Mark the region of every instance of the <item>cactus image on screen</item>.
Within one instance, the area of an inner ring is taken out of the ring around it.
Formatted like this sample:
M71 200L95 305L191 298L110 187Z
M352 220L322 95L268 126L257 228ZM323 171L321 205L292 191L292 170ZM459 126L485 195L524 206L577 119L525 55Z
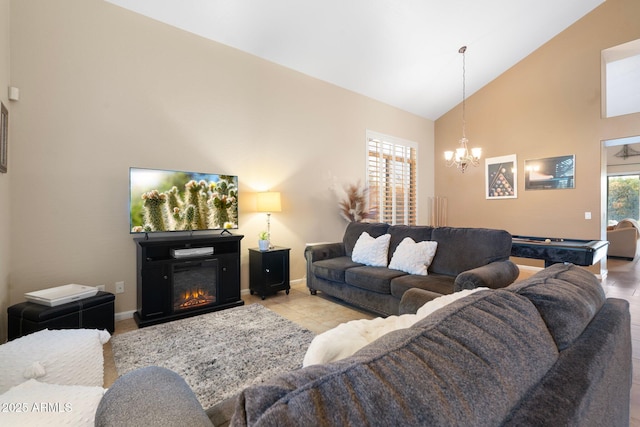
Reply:
M237 176L136 168L130 168L130 217L131 233L142 233L172 231L185 231L227 229L238 229L238 181Z

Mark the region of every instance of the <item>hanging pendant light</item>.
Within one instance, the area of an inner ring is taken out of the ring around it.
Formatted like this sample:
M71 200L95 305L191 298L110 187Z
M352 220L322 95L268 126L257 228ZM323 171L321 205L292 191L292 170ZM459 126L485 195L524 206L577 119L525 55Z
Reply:
M460 146L455 151L445 151L444 155L448 167L456 166L463 174L469 165L478 166L481 154L481 148L476 148L468 149L468 140L466 137L466 119L465 115L466 111L466 81L465 83L466 73L465 54L467 47L463 45L458 52L462 54L462 82L462 93L463 97L462 102L462 137L459 141Z

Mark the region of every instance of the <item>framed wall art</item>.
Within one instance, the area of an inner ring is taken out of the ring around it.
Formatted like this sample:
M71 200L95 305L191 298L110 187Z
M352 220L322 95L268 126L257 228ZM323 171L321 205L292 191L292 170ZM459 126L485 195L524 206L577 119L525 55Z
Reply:
M0 173L7 173L8 153L8 110L4 104L0 103Z
M486 199L502 199L517 198L517 159L515 154L499 157L489 158L485 159L486 169L485 177Z
M545 158L529 160L525 160L524 166L525 168L525 190L564 189L570 189L575 188L575 155L566 155L562 156Z

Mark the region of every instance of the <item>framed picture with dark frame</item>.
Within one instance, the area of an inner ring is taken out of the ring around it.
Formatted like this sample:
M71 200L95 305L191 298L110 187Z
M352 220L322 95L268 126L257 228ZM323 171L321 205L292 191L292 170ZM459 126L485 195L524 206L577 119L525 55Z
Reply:
M486 199L504 199L517 198L517 159L516 154L499 157L489 158L485 159L486 170L485 177Z
M565 189L571 189L575 188L575 155L560 156L529 160L525 160L524 166L525 182L525 190Z
M8 153L8 110L4 104L0 103L0 173L7 173Z

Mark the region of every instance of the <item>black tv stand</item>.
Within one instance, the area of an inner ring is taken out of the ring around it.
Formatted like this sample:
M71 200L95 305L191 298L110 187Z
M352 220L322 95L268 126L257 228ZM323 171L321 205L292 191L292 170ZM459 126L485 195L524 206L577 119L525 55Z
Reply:
M137 311L133 314L138 327L142 327L237 306L245 304L240 295L240 242L244 235L226 235L171 236L148 239L148 236L135 238L137 258ZM183 308L177 306L177 301L183 293L178 289L185 286L185 275L188 282L192 277L195 288L200 288L199 280L204 276L210 293L206 303ZM177 249L213 248L213 253L186 257L174 256ZM194 269L193 275L184 274L185 269Z

